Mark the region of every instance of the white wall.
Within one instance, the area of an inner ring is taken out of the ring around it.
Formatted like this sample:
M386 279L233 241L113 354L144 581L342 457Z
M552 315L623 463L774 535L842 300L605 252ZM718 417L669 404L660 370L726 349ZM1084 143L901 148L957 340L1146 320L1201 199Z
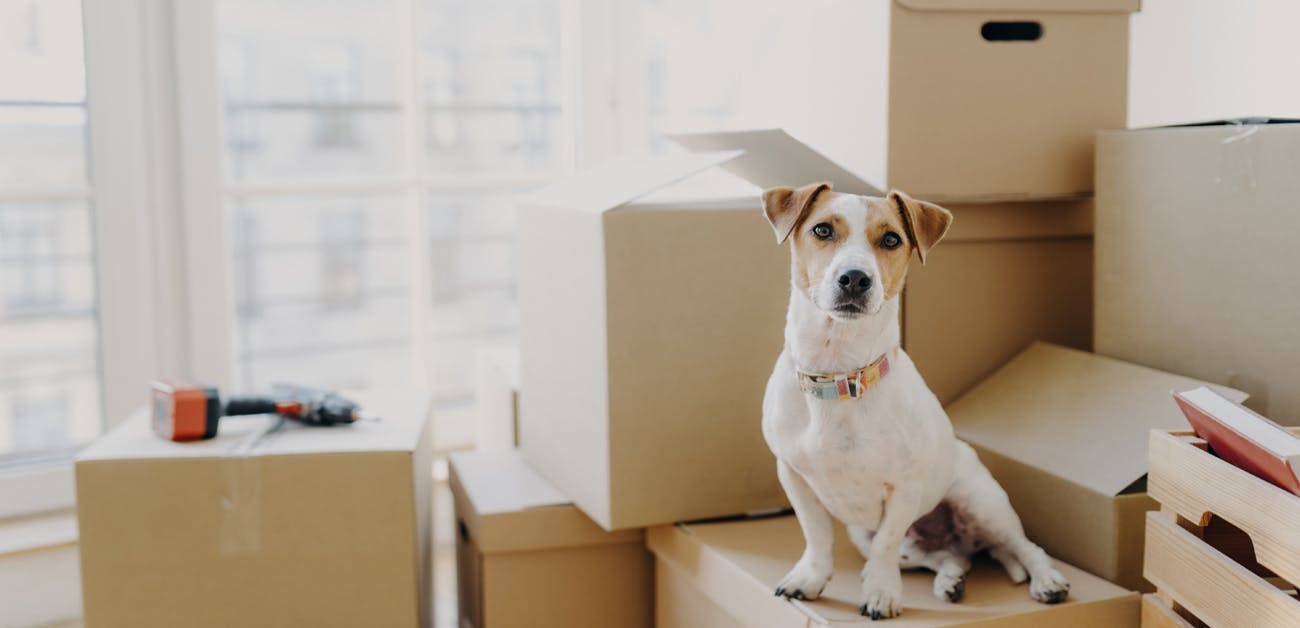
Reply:
M1300 118L1300 41L1296 28L1300 23L1300 2L1291 0L1144 0L1142 12L1132 17L1129 126L1144 126L1250 115Z

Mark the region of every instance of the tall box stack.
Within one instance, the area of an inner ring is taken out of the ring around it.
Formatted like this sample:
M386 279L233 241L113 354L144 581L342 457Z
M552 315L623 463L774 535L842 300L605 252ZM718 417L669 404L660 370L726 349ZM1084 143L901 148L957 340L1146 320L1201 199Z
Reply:
M1300 232L1300 179L1295 176L1300 157L1300 123L1294 121L1238 120L1174 127L1102 132L1097 135L1097 264L1095 345L1097 352L1239 388L1252 396L1247 405L1283 424L1300 426L1300 336L1295 329L1300 317L1300 290L1296 289L1300 255L1295 236Z
M839 192L882 195L882 191L779 130L684 135L673 139L693 153L611 163L552 186L527 200L520 221L521 384L519 435L523 456L600 525L612 530L766 510L786 504L759 429L764 384L782 344L783 318L788 299L788 252L776 246L761 213L757 188L740 196L672 195L676 182L717 166L759 188L829 180ZM1126 123L1128 19L1138 0L1071 0L1043 5L1022 0L895 0L888 23L863 25L890 39L891 55L882 68L889 104L862 114L876 118L890 139L880 153L891 185L953 209L956 218L950 242L937 248L929 268L916 268L902 303L904 344L942 402L953 400L1035 339L1088 348L1091 340L1092 138L1096 130ZM962 325L954 325L952 310L960 308Z

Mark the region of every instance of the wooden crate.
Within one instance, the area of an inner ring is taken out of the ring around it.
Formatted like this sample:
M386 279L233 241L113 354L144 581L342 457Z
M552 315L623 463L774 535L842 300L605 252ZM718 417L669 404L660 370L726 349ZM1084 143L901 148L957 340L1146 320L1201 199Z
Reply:
M1198 628L1199 622L1195 623L1182 616L1156 594L1144 594L1141 603L1141 628Z
M1291 591L1293 583L1300 582L1300 499L1209 454L1205 443L1190 432L1153 432L1150 436L1149 494L1161 504L1161 511L1148 513L1144 574L1158 589L1156 597L1144 605L1144 625L1181 625L1158 620L1187 619L1174 611L1174 607L1210 626L1300 626L1300 603Z

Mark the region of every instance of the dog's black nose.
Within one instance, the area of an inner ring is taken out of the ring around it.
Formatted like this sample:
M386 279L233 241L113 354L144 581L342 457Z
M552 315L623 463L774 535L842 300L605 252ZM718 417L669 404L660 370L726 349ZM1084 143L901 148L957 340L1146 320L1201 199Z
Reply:
M838 283L842 290L851 295L859 295L864 293L869 290L872 284L872 278L861 270L850 270L839 276Z

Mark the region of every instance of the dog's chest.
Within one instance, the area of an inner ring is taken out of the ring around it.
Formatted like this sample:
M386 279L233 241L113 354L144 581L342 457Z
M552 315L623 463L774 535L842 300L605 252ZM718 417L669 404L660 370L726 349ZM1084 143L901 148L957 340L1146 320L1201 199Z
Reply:
M888 406L882 395L876 398L830 401L815 400L807 404L807 422L793 420L777 429L783 432L777 454L807 482L830 512L846 523L875 528L882 514L882 505L891 490L906 481L916 458L915 445L906 430L906 423L877 414L890 411L885 407L867 407L872 401Z

